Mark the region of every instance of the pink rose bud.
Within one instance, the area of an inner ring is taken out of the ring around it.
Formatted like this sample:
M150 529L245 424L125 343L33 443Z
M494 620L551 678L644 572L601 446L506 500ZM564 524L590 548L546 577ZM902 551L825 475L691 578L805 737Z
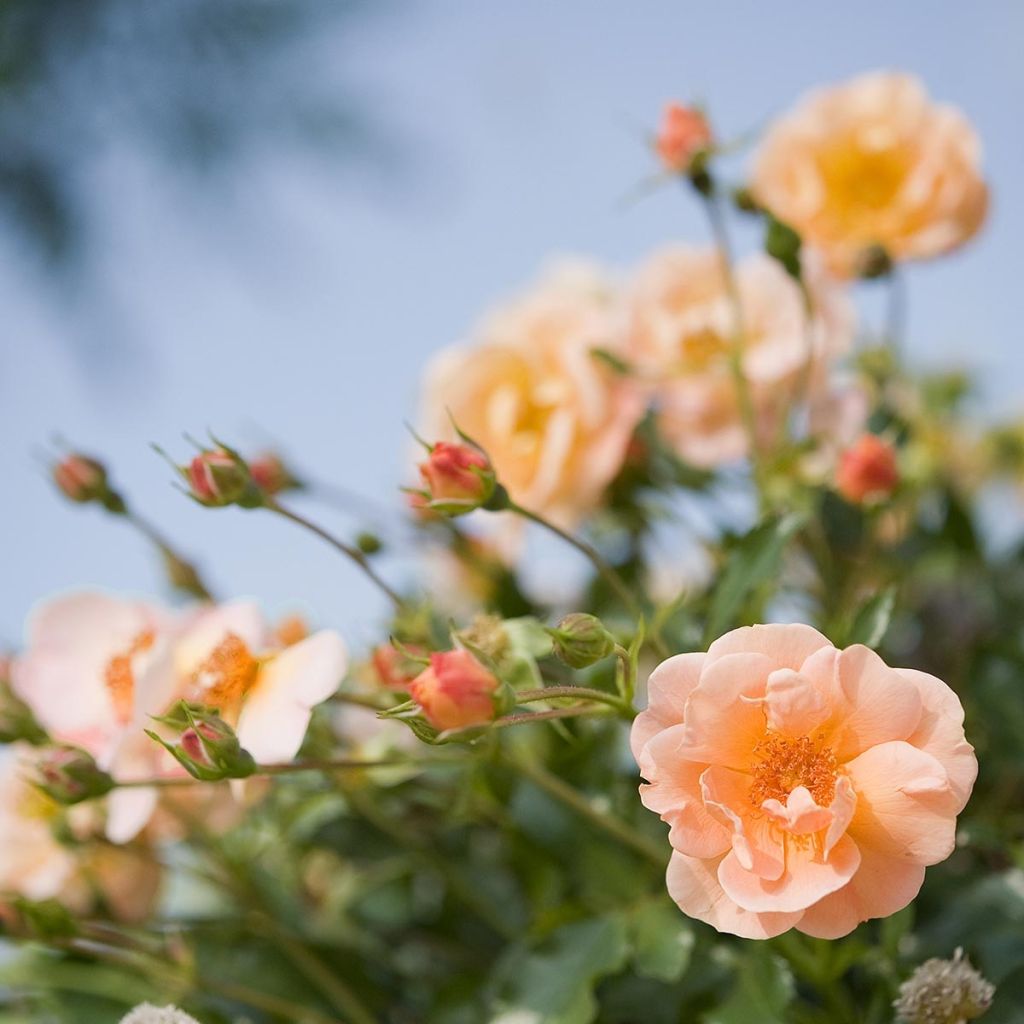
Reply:
M431 725L442 731L483 725L493 720L496 714L495 698L500 684L497 678L468 651L461 649L431 654L429 666L409 684L409 693Z
M62 493L73 502L84 503L102 499L108 491L108 479L106 469L99 461L79 453L71 453L52 467L52 478Z
M294 476L281 458L276 453L266 452L249 461L248 465L252 480L262 493L273 496L288 490L294 490L301 486L300 481Z
M422 664L398 650L391 644L383 644L375 647L371 657L373 668L380 684L387 689L399 691L408 691L411 683L422 670ZM405 648L409 655L416 657L425 654L425 649L417 645L410 645Z
M696 156L710 147L712 140L711 130L706 118L699 110L673 102L667 105L659 131L655 139L655 149L663 164L670 172L683 173L689 171Z
M471 511L485 504L495 491L496 479L492 466L483 452L465 443L436 442L430 449L427 459L418 466L427 491L430 508L452 516Z
M891 444L872 434L864 434L841 455L835 481L838 492L851 503L858 503L889 496L897 486L900 478L895 451Z
M213 709L180 701L166 716L154 716L156 721L180 731L174 744L152 730L145 730L147 735L163 747L195 778L204 781L215 781L232 778L246 778L256 770L256 764L249 752L242 748L232 727Z
M98 767L94 758L84 750L69 746L55 748L47 752L38 762L36 768L37 772L36 785L56 802L69 805L105 795L113 788L114 784L110 776Z
M202 451L193 458L183 474L188 482L191 495L200 503L207 506L218 507L238 503L252 490L253 482L249 467L237 454L222 447Z

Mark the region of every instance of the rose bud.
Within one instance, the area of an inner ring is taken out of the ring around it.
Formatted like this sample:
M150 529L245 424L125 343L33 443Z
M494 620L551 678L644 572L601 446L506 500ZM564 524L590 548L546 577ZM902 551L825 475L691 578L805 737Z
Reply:
M253 481L248 466L237 454L221 447L202 451L192 459L185 472L192 496L201 504L213 507L235 504L253 487Z
M108 492L108 476L104 465L95 459L79 453L71 453L52 466L52 477L59 490L70 500L79 503L86 503L103 499Z
M68 746L49 750L36 764L37 777L34 781L37 787L58 803L69 805L105 795L115 786L111 776L100 769L92 756L80 748Z
M193 777L203 781L215 781L234 778L247 778L257 769L253 757L241 747L233 728L215 711L185 702L180 702L168 715L155 720L179 729L185 721L188 725L181 731L177 744L170 743L153 731L146 730L147 734L167 750Z
M573 613L564 617L555 628L548 631L554 642L554 654L572 668L580 669L588 667L616 652L616 641L599 619L592 615L584 613Z
M430 508L452 516L472 511L484 505L494 493L496 482L495 473L486 455L480 450L465 443L438 442L430 447L427 459L418 466L424 483Z
M900 477L895 450L892 445L873 434L864 434L841 455L835 481L837 491L850 502L857 503L884 498L891 494L898 484Z
M710 127L703 113L696 109L675 102L667 104L661 126L655 139L655 149L665 168L673 173L686 173L691 170L696 157L710 147L712 140Z
M442 731L465 728L485 724L493 720L496 714L495 698L500 685L498 679L468 651L460 649L431 654L429 666L409 684L409 693L431 725Z
M301 488L302 484L277 454L272 452L266 452L249 461L248 465L252 480L258 489L265 494L272 496L287 491Z
M406 645L401 651L391 644L381 644L374 649L371 656L372 665L380 685L390 690L408 691L411 683L423 670L423 662L415 660L425 653L425 648L418 645Z

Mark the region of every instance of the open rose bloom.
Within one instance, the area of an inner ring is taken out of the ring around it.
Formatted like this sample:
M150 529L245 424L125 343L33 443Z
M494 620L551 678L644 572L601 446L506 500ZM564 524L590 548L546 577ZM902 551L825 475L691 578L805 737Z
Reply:
M962 709L956 695L939 679L918 671L891 668L869 649L859 645L840 651L812 627L796 624L745 627L726 634L705 653L680 654L660 664L649 680L649 707L636 718L632 732L633 751L647 784L641 787L642 801L670 825L669 892L683 911L725 932L764 939L793 928L818 937L839 938L867 919L889 915L909 904L921 887L926 867L944 860L953 850L957 816L968 800L978 769L973 749L964 738Z
M730 360L735 342L734 314L717 250L676 245L657 252L638 270L631 289L627 351L649 383L663 433L687 461L705 468L737 460L747 454L748 440ZM747 380L760 441L769 442L792 403L803 397L814 399L826 389L829 364L851 346L855 321L849 301L830 281L810 267L807 276L812 308L808 314L800 289L777 262L765 256L753 256L737 267L736 278L742 314L740 323L743 372Z
M954 249L974 235L985 219L988 192L980 171L980 144L972 127L958 110L931 102L919 80L907 74L876 72L810 94L770 128L757 153L750 183L757 200L824 253L832 270L843 275L855 273L868 248L880 245L893 260L923 259Z
M425 396L425 433L429 438L453 435L452 421L486 451L498 476L513 500L562 524L573 523L591 510L621 465L632 432L643 412L643 399L633 386L616 377L592 354L594 348L620 349L617 296L608 281L589 267L563 266L543 279L532 291L493 313L480 327L473 344L441 352L430 367Z

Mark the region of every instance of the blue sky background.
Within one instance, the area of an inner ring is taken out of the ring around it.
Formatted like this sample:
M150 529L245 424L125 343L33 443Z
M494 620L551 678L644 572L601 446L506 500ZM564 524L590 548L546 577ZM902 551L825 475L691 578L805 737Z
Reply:
M381 606L366 582L315 540L261 514L197 509L171 489L169 469L147 448L151 440L184 453L181 432L211 429L247 448L275 437L306 466L381 501L395 502L409 451L402 421L414 416L419 376L433 350L463 336L488 304L528 282L551 255L582 253L625 267L662 242L705 238L699 211L672 189L625 210L620 199L652 166L640 138L668 98L703 98L721 134L743 131L787 106L806 88L876 67L905 68L921 75L934 95L964 108L983 138L995 203L985 236L955 257L912 270L909 352L920 363L975 366L984 386L983 411L1021 411L1023 361L1019 300L1024 211L1023 61L1024 5L1007 2L713 3L649 2L634 4L486 0L475 4L419 3L367 21L342 44L327 31L294 59L329 84L342 68L409 155L400 175L340 172L329 160L266 145L212 191L141 155L130 138L111 137L88 166L99 255L72 301L59 296L13 231L0 233L0 518L0 641L14 642L30 604L54 591L85 583L144 592L161 588L155 561L139 539L94 510L77 510L55 499L33 455L56 432L105 457L137 505L204 561L222 594L257 594L272 609L307 607L320 621L336 623L355 645L370 640ZM864 293L866 320L880 316L878 295ZM344 528L346 519L326 511L323 517Z

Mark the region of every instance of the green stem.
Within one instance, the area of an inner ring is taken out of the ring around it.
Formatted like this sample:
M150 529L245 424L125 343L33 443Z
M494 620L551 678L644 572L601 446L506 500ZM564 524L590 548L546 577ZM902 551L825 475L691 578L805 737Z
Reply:
M363 572L388 598L398 611L405 607L404 599L379 576L364 553L357 548L343 541L324 528L291 509L282 505L273 498L267 497L263 506L315 534L356 564Z
M492 725L496 728L501 728L529 724L536 722L592 715L601 715L608 717L606 712L597 709L591 706L577 706L573 707L550 709L538 712L532 712L512 714L495 719Z
M615 816L599 810L581 793L537 763L524 758L518 758L511 762L516 770L538 787L599 829L646 858L663 870L666 864L666 855L663 845L652 841Z
M119 514L150 542L155 546L164 560L165 570L173 586L202 600L214 600L212 592L203 580L196 566L177 551L162 532L146 519L121 500L124 508Z
M515 700L516 704L525 704L550 699L568 698L603 703L620 710L627 706L623 699L614 694L591 688L578 686L566 685L564 686L553 686L517 692Z
M593 545L558 526L538 513L526 509L509 499L507 510L541 526L558 537L588 558L590 562L634 618L639 619L643 616L643 607L621 576ZM651 635L651 643L661 657L666 658L671 654L659 636Z

